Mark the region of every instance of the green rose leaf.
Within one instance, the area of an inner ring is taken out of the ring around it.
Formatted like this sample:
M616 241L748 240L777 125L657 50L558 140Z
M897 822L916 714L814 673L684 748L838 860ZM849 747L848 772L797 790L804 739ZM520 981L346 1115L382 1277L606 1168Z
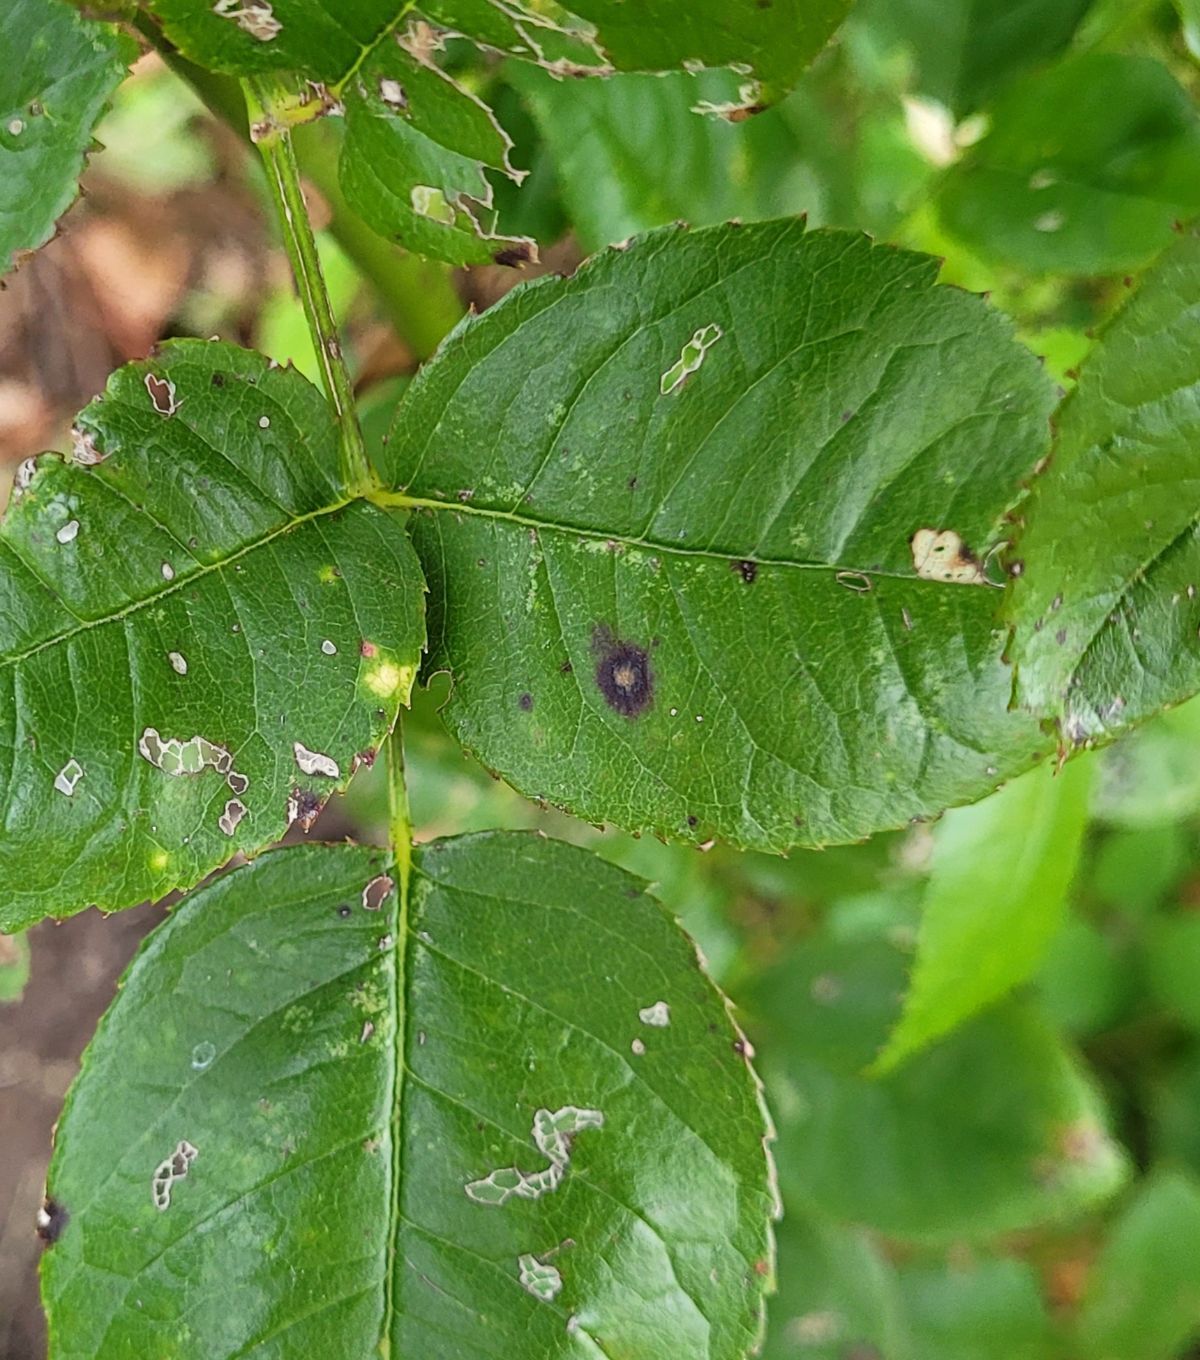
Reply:
M4 39L10 58L0 64L0 276L11 270L18 254L36 249L49 239L59 218L76 198L78 180L92 142L93 132L106 104L137 52L134 44L109 25L84 19L65 0L9 0L4 13Z
M700 113L704 106L719 106L735 97L737 78L725 72L617 75L605 80L565 83L529 64L512 64L507 76L528 102L551 152L572 222L586 250L593 251L644 230L683 220L697 227L734 219L749 221L813 210L821 205L826 193L814 167L810 137L817 119L799 96L752 119L736 122Z
M308 824L326 798L372 757L410 691L424 640L422 580L400 520L386 510L346 498L339 485L337 434L321 394L296 373L228 344L181 341L164 346L158 358L122 368L76 422L73 456L47 455L22 465L0 532L0 766L5 778L5 820L0 836L0 928L12 930L50 913L62 917L92 904L113 910L190 885L239 851L251 854L277 839L293 820Z
M896 1273L883 1252L866 1231L786 1209L778 1234L780 1284L769 1304L769 1329L762 1360L841 1360L848 1355L883 1356L890 1360L915 1360Z
M570 280L534 283L459 329L402 400L381 469L415 512L411 528L433 592L430 671L448 669L455 683L445 717L462 743L521 790L593 819L703 844L716 837L759 849L847 841L981 795L1043 747L1035 724L1007 712L1011 675L1001 661L984 558L1006 531L1001 518L1019 480L1044 452L1051 396L1038 365L978 298L934 284L936 261L789 221L695 232L665 230L597 258Z
M332 11L318 0L149 0L168 37L188 56L208 68L246 74L273 71L295 72L326 87L319 96L328 108L346 112L346 134L339 172L348 201L373 228L413 249L459 264L524 263L537 257L533 242L496 234L492 195L484 166L521 180L507 158L511 143L485 104L444 73L439 62L446 35L460 36L488 49L541 65L560 79L568 76L735 66L741 81L713 113L740 119L782 96L843 19L851 0L705 0L683 7L671 0L644 0L632 10L621 0L573 0L572 12L557 6L495 5L489 0L431 0L417 9L388 0L367 0Z
M762 980L749 1002L763 1019L756 1033L770 1102L779 1122L780 1174L787 1205L896 1236L938 1243L981 1239L1046 1223L1098 1204L1119 1188L1127 1170L1123 1153L1107 1129L1106 1111L1077 1061L1040 1017L1016 1002L1002 1002L880 1079L863 1075L895 1020L904 986L906 960L895 944L883 939L835 939L823 934L805 942L783 966Z
M1200 212L1200 118L1190 97L1161 63L1148 58L1102 53L1076 57L1014 85L1000 97L991 111L989 132L947 175L938 204L944 226L978 252L1028 270L1084 274L1118 272L1142 265L1169 241L1173 224Z
M309 846L274 852L194 893L148 941L92 1044L58 1129L49 1183L43 1283L55 1355L103 1360L131 1354L409 1356L430 1360L591 1354L741 1360L755 1344L772 1269L769 1218L774 1206L758 1087L722 997L700 972L693 946L635 879L580 850L532 835L488 833L419 849L409 886L381 851Z
M981 106L995 90L1009 83L1014 75L1046 61L1065 48L1092 0L1025 0L1017 5L1010 0L864 0L855 8L853 23L886 51L900 50L911 64L912 86L919 93L943 104L958 117Z
M1091 1272L1075 1330L1075 1349L1083 1360L1173 1360L1195 1335L1200 1313L1200 1182L1188 1173L1164 1169L1144 1182L1118 1219Z
M884 1073L1004 995L1035 972L1065 916L1067 895L1081 851L1088 814L1091 768L1079 762L1056 773L1042 766L975 805L949 811L934 830L933 862L922 911L916 957L901 1019L873 1068Z
M1200 302L1200 239L1189 232L1148 272L1138 292L1109 325L1083 367L1078 385L1059 411L1054 456L1021 511L1025 525L1014 554L1020 565L1005 607L1014 630L1010 653L1016 667L1016 699L1032 711L1054 716L1064 748L1100 741L1200 689L1200 541L1197 537L1196 480L1200 475L1200 344L1196 339L1195 311Z

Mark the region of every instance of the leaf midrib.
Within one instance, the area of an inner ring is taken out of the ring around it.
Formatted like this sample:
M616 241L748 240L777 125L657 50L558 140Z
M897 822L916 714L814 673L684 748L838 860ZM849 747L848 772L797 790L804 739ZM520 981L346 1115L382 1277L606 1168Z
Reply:
M91 630L126 618L188 586L226 567L302 525L331 515L362 498L348 497L332 504L294 517L261 537L210 563L204 564L185 574L181 574L158 590L100 618L78 622L76 626L62 630L23 650L0 658L0 669L23 662L42 651L58 645ZM39 581L59 603L64 603L57 590L41 581L39 576Z
M807 561L759 554L753 551L743 552L684 546L677 543L666 543L649 537L585 527L458 501L449 502L434 498L410 496L402 492L377 491L367 496L371 502L385 509L429 510L507 522L517 528L556 532L629 548L681 557L715 561L725 564L748 561L757 566L790 568L815 572L848 573L938 586L961 585L922 577L915 572L838 562Z

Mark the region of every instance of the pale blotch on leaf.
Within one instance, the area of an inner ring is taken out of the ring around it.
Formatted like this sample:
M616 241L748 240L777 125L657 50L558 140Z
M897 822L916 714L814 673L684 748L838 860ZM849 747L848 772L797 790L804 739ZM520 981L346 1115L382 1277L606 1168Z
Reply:
M1043 233L1053 233L1059 231L1065 223L1066 219L1063 213L1056 211L1048 211L1038 216L1033 223L1034 230Z
M340 767L329 755L309 749L297 740L293 745L295 760L298 767L305 774L336 778L340 776Z
M212 1062L216 1055L215 1045L209 1041L202 1041L193 1048L191 1059L191 1065L194 1070L201 1071L207 1068Z
M717 324L710 324L695 331L691 339L684 346L679 360L662 375L660 389L661 395L668 395L673 392L693 373L699 370L707 352L723 335L722 329Z
M568 1106L555 1111L540 1107L535 1113L531 1133L534 1143L549 1164L544 1170L528 1174L515 1167L502 1168L492 1172L485 1178L467 1183L464 1190L468 1197L479 1203L500 1206L513 1197L536 1199L557 1189L564 1177L570 1162L573 1140L576 1134L586 1129L597 1129L603 1126L604 1116L599 1110Z
M171 564L166 561L161 562L161 573L164 579L169 582L173 580L175 576L175 571Z
M164 739L155 728L147 727L139 740L138 748L141 755L151 764L170 776L191 776L200 774L207 768L212 768L226 775L232 767L232 757L228 751L198 735L183 741L174 738Z
M178 674L182 676L187 674L188 670L188 664L184 656L175 650L168 653L168 659L173 670Z
M563 1281L560 1272L552 1265L541 1263L533 1254L523 1254L518 1258L519 1278L522 1288L543 1302L551 1302L561 1290Z
M322 641L320 649L325 656L332 656L336 654L338 649L334 643L329 638Z
M180 1140L174 1152L156 1168L152 1180L152 1196L155 1207L160 1211L164 1211L170 1207L172 1188L175 1182L186 1177L191 1166L198 1156L198 1149L186 1140Z
M631 1052L636 1056L644 1056L647 1050L644 1042L638 1038L634 1038L631 1043Z
M84 774L84 770L77 760L72 757L62 768L54 778L54 788L63 795L68 797L72 796L78 783Z
M55 536L57 542L64 545L73 542L78 534L80 526L78 519L70 519L57 530Z
M670 1008L667 1002L659 1000L650 1006L639 1010L639 1019L643 1024L653 1027L664 1028L670 1025Z
M392 109L404 111L408 106L408 99L400 82L394 79L381 78L379 85L379 92L381 100Z
M952 530L938 530L923 527L915 532L910 541L914 569L919 578L959 584L988 585L981 561L967 547L959 534Z
M456 214L453 207L447 200L442 190L433 186L421 185L413 185L410 197L412 209L416 214L447 226L454 226L456 219Z
M252 0L242 7L239 0L216 0L212 11L219 16L234 20L242 30L260 41L271 41L282 29L282 24L273 16L273 9L269 0Z
M95 466L104 461L105 455L98 450L90 433L73 427L71 431L72 447L72 456L75 463L86 467Z
M415 676L415 668L411 666L401 666L389 661L382 661L366 669L361 681L369 691L380 699L388 699L397 694L406 697L411 688L412 682Z

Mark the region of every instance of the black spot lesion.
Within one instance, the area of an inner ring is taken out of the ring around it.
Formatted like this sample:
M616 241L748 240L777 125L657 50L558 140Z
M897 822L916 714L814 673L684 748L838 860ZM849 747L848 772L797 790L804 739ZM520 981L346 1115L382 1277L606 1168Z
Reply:
M653 699L654 679L647 650L632 642L617 639L608 628L598 627L593 634L593 648L596 655L595 681L607 704L615 711L625 717L639 717L651 704Z
M757 577L759 568L756 561L748 559L744 559L731 562L731 568L740 575L745 584L750 585L754 583Z
M532 694L528 692L523 692L518 699L518 707L525 712L529 712L533 710L534 703Z

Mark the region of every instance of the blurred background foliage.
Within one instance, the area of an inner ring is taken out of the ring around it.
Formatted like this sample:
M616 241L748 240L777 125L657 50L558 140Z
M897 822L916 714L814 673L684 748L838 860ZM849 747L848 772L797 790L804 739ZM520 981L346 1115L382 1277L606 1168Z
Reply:
M438 718L445 677L419 696L406 730L418 839L489 827L531 827L584 844L645 877L696 938L715 977L733 996L756 1051L778 1130L780 1275L765 1353L770 1360L1180 1360L1200 1351L1200 700L1159 716L1120 744L1062 769L1040 768L974 807L859 845L776 858L670 847L583 825L525 801L462 754ZM736 97L737 77L723 72L565 82L449 44L446 63L495 106L530 174L521 190L496 182L501 226L539 239L546 268L570 270L584 255L655 225L796 214L944 257L944 281L991 295L1066 392L1093 336L1179 223L1200 213L1200 2L1122 0L860 0L839 35L782 105L738 123L702 111ZM222 334L316 373L306 328L269 226L254 160L183 79L151 53L141 62L103 124L81 203L58 241L21 269L0 298L0 458L61 444L72 415L115 366L171 334ZM85 916L16 941L0 937L0 1144L13 1154L0 1160L0 1355L41 1355L30 1232L53 1117L82 1046L136 940L161 914L145 908L120 930ZM397 392L467 305L486 307L516 280L492 267L450 275L371 237L341 204L332 172L338 129L330 121L305 131L302 152L332 296L345 327L369 441L383 440ZM364 771L312 834L382 837L385 795L377 772Z

